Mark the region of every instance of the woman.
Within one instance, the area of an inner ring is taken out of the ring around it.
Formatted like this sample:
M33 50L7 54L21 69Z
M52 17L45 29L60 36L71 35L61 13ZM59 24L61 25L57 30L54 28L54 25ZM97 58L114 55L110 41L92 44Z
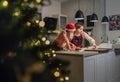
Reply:
M84 47L84 40L86 39L90 42L94 49L95 47L96 49L96 44L94 39L87 34L87 33L83 31L84 27L82 23L79 22L75 24L76 30L74 33L74 36L71 42L76 46L76 49L80 49L80 48Z

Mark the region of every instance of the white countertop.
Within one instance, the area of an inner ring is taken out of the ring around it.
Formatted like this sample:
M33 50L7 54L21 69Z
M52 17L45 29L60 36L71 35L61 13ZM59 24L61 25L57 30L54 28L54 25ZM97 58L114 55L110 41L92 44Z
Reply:
M79 56L82 56L87 57L88 56L97 55L99 53L96 51L81 51L77 50L75 51L56 51L56 54L61 55L65 54L64 55Z

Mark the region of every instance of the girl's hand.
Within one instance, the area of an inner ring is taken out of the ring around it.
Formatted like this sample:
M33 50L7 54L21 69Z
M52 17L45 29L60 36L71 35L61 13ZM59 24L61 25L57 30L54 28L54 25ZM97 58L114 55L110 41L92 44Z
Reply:
M80 50L81 48L82 47L77 47L76 45L76 50Z
M76 46L75 45L71 43L70 45L71 49L71 50L75 50L76 48Z

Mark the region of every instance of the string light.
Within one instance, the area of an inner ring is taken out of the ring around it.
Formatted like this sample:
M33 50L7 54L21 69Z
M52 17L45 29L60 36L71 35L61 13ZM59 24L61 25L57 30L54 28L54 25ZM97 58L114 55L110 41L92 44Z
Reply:
M46 45L49 45L50 43L49 39L48 41L47 39L45 42Z
M53 57L56 57L56 54L53 54Z
M47 61L43 61L43 64L47 63L45 62Z
M35 20L35 21L38 25L39 21L39 20Z
M67 76L66 75L65 80L69 80L69 77Z
M19 10L18 12L17 10L14 14L13 12L13 16L19 16L20 14Z
M60 70L59 66L58 68L57 66L56 70Z
M27 27L31 26L31 22L27 21L26 24L26 26L29 26Z
M64 78L62 77L61 76L60 81L64 81Z
M7 7L8 5L8 1L3 1L2 5L4 6L2 7Z
M52 53L55 53L55 50L52 50Z
M36 0L37 3L41 3L41 0Z
M13 16L19 16L21 11L20 10L19 8L15 8L14 11Z
M42 37L42 41L46 41L46 37Z
M24 0L24 2L28 2L28 0Z
M39 40L35 42L35 45L38 46L40 45L40 41Z

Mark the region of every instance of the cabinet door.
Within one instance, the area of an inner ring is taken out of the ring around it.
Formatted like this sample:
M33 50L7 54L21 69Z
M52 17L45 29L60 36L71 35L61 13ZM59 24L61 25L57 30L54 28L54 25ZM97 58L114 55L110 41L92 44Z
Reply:
M57 55L58 58L69 61L70 63L69 67L68 68L70 71L71 72L69 76L70 80L69 78L69 82L84 82L83 75L83 57L75 56L66 55L62 54L64 55Z
M97 82L108 82L107 79L107 58L108 54L106 52L105 54L101 54L96 56L96 68L95 72L96 76L95 75L96 81Z
M84 82L95 82L95 56L90 56L92 57L85 57L84 62Z
M109 82L120 82L120 55L117 55L113 52L109 52L109 56L108 59L109 57L108 64L108 75L109 79L108 77Z
M96 82L120 82L119 79L120 78L119 75L120 75L119 72L120 74L119 69L119 65L120 67L119 63L120 59L119 61L119 56L116 56L114 52L115 51L111 51L111 52L101 54L96 56L96 73L95 71L96 76L95 74Z

